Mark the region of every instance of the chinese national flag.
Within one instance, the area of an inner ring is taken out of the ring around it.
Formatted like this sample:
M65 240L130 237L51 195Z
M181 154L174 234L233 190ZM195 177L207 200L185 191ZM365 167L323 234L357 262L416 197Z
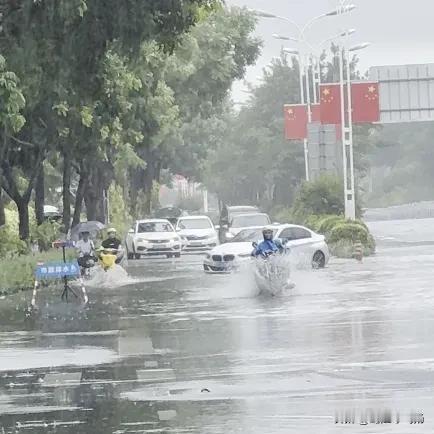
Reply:
M307 109L306 105L285 105L284 108L285 130L285 138L289 140L299 140L303 139L307 137Z
M322 124L340 124L341 122L340 86L338 82L334 84L320 84L320 119Z
M379 96L378 83L374 82L362 82L358 83L353 83L351 88L352 96L352 119L353 123L367 123L378 122L380 118Z

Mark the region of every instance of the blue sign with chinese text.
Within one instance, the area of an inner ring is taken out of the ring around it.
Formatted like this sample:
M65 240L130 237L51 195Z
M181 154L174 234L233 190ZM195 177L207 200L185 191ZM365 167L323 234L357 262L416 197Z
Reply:
M65 277L79 277L80 273L80 269L76 260L71 262L49 262L42 264L38 264L35 271L35 277L40 280L47 279L57 279Z

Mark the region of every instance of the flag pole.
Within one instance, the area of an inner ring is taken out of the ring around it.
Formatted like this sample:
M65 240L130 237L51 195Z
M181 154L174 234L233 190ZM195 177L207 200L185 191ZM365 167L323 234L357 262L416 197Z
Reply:
M353 136L352 113L351 74L350 61L350 52L346 47L345 50L347 61L346 69L347 67L347 99L348 121L348 137L349 159L350 182L349 195L350 199L349 200L349 219L355 220L356 216L355 195L355 185L354 168L353 145Z
M342 39L339 49L338 61L339 61L340 92L341 118L342 153L343 163L343 171L344 191L344 195L345 217L349 219L349 210L347 188L347 166L346 143L346 138L345 115L345 103L344 88L343 65L343 41Z
M344 196L345 218L350 219L354 219L352 210L355 209L354 204L354 195L351 189L351 181L348 183L348 150L351 149L352 139L351 116L350 110L351 110L351 95L347 93L350 99L347 102L347 112L350 116L346 116L345 103L345 88L344 65L345 58L347 61L347 73L348 75L349 57L345 55L347 53L345 41L345 37L349 35L347 31L345 32L341 32L341 43L339 47L339 65L340 87L341 118L342 138L343 177L344 181ZM346 0L340 0L338 9L339 15L343 15L345 6ZM350 77L347 75L347 91L350 83ZM350 175L354 176L351 169L352 164L350 162ZM347 122L349 123L347 128Z
M302 60L302 55L300 51L300 49L298 53L299 74L300 94L300 98L301 104L305 104L304 88L303 83L303 77L304 63ZM309 176L308 145L308 141L306 137L303 140L304 153L305 165L305 175L306 181L309 181ZM310 107L307 108L308 112L308 117L310 112Z

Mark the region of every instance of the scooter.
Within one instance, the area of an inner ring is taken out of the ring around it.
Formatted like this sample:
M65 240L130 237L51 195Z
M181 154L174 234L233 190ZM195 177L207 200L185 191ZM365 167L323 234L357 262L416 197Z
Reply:
M123 258L123 253L121 250L108 248L99 248L98 259L99 257L98 263L105 272L106 272L113 268L117 264L121 262Z
M274 296L280 295L284 289L288 289L294 287L294 285L290 279L290 268L288 252L284 250L283 252L267 252L262 254L255 258L255 267L254 274L256 284L261 294L264 294ZM256 248L257 244L253 242L253 247Z
M80 267L81 276L86 279L89 279L91 275L91 269L95 266L96 258L93 256L88 255L90 256L85 256L78 259L78 260Z

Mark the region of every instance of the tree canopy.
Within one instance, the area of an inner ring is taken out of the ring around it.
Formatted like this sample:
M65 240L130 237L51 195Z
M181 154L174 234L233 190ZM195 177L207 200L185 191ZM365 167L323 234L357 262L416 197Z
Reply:
M16 203L20 216L20 238L29 239L29 203L33 194L38 223L42 223L42 211L47 189L46 173L51 173L49 180L60 180L53 175L57 172L62 180L64 230L79 221L84 204L88 219L106 219L106 197L112 185L120 185L126 214L134 216L149 212L155 183L159 181L163 169L193 177L199 174L201 165L212 143L204 141L202 132L222 110L233 81L242 77L246 67L254 62L259 52L260 42L252 35L256 21L246 10L224 7L219 0L129 0L121 5L113 0L59 0L43 1L24 0L4 3L1 11L3 15L0 45L4 58L0 61L0 96L5 103L0 110L0 157L0 188ZM0 197L0 211L4 208Z

